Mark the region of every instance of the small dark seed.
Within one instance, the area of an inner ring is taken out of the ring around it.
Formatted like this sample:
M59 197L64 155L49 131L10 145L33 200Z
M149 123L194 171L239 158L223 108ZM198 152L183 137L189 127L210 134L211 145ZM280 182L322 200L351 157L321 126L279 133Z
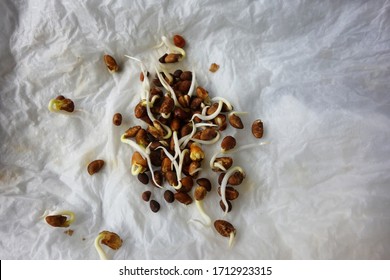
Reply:
M148 175L144 173L141 173L137 175L138 180L142 183L146 185L149 183L149 179Z
M164 193L164 199L169 203L175 202L173 201L175 200L174 193L172 191L168 190L167 189Z
M147 202L150 200L151 195L151 191L144 191L142 194L142 199Z
M196 183L200 186L201 186L205 187L208 192L210 192L212 187L211 184L210 180L206 178L201 178L197 179Z
M160 205L157 201L153 200L151 200L150 203L150 207L152 211L156 213L157 212L160 210Z

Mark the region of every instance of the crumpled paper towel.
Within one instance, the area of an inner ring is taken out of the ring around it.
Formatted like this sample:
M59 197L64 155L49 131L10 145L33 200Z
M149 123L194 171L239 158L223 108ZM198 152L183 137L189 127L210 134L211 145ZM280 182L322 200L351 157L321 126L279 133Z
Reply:
M0 259L97 259L98 255L93 246L93 240L101 230L115 231L123 240L123 247L116 251L107 250L109 258L117 259L390 259L390 129L389 77L390 73L390 6L388 1L42 1L6 1L0 3L1 38L0 115L1 126L0 177ZM196 72L198 84L207 89L211 96L220 96L229 100L237 111L245 111L243 132L230 128L223 134L235 136L239 146L259 141L250 134L251 121L260 118L264 121L266 145L234 155L235 164L242 166L248 176L238 189L240 194L231 212L224 216L218 204L217 177L205 169L203 175L212 179L213 189L205 201L205 207L213 219L222 218L230 221L238 229L235 244L229 250L226 238L192 220L201 219L195 205L165 204L160 189L143 186L130 172L130 159L133 149L119 141L120 136L128 127L140 123L132 114L140 96L139 65L125 58L125 54L142 59L150 71L162 51L153 49L164 34L169 38L178 33L187 39L187 58L180 67ZM48 211L69 209L76 213L72 237L63 233L64 229L49 227L41 217ZM70 115L57 114L47 111L48 100L63 95L75 101L76 111ZM153 213L139 195L148 188L162 205L159 213ZM117 58L122 71L111 76L105 68L102 57L106 52ZM98 157L107 162L101 173L89 176L86 171L87 164ZM112 115L121 112L125 119L120 127L112 126ZM215 62L221 66L216 73L208 72L209 65Z

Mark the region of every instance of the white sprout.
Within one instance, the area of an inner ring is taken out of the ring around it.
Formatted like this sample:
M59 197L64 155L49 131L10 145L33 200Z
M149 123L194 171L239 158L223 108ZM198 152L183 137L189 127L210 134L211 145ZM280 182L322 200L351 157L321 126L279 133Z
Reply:
M164 36L161 37L162 41L166 46L171 53L177 53L182 55L180 56L182 56L180 60L181 60L185 57L186 53L185 53L184 49L178 47L173 44Z
M146 71L144 63L139 59L131 56L126 55L124 56L130 59L134 60L140 63L141 69L142 72L144 76L144 80L142 82L143 87L144 91L141 96L141 99L146 99L145 94L150 91L150 85L149 81L147 77L147 71Z
M192 141L197 143L202 144L208 145L216 143L219 139L220 138L220 134L217 130L217 133L215 137L213 139L209 140L202 140L194 138L191 138Z
M155 68L156 74L160 82L166 90L170 93L172 98L173 98L175 106L182 108L178 101L176 97L176 95L174 91L170 85L168 84L162 76L156 66Z
M197 208L205 222L206 227L211 225L211 219L207 213L206 213L204 209L204 205L203 200L195 200L195 205L196 203Z
M244 173L243 169L239 166L235 166L235 167L230 168L225 174L223 179L221 183L221 197L222 201L225 206L225 215L226 215L229 209L229 207L226 198L226 189L227 183L231 175L238 171L242 173Z
M230 112L233 108L233 107L229 101L222 97L215 97L210 100L215 101L222 101L227 107Z
M231 154L239 152L243 150L254 148L258 146L266 145L270 143L271 142L265 141L263 142L255 143L244 145L240 147L235 148L228 150L221 149L215 153L213 155L210 160L210 164L209 162L210 168L218 167L221 168L220 166L217 166L217 163L215 163L216 158L221 154Z
M125 134L122 134L121 139L120 137L121 142L129 145L132 147L142 155L147 161L148 165L152 178L153 182L155 183L157 187L162 188L162 186L157 183L155 179L154 173L149 154L150 154L150 148L149 148L152 143L151 143L146 147L148 148L144 148L133 141L129 139L125 138Z
M192 78L191 85L187 94L188 96L192 97L192 94L195 88L196 84L196 76L194 66L192 69Z
M221 100L218 102L218 106L216 110L213 114L206 116L202 113L203 114L195 114L192 116L192 120L196 117L204 121L212 120L213 119L219 115L222 109L223 103ZM204 108L203 110L205 110Z

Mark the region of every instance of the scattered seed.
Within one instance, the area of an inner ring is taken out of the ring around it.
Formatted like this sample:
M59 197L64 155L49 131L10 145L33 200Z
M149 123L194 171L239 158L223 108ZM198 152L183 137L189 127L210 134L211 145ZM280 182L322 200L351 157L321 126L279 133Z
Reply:
M122 115L120 113L116 113L115 115L114 113L113 120L113 124L116 126L120 126L122 122Z
M153 200L150 200L150 206L151 210L155 213L159 211L160 209L160 205L157 201Z
M112 56L108 55L104 55L103 59L109 72L112 73L119 71L119 67L116 61Z
M88 164L87 170L90 176L100 171L104 165L105 162L102 160L95 160Z
M214 226L218 233L223 236L226 237L230 237L230 236L231 233L235 234L236 230L232 224L224 220L217 220L214 222Z
M236 141L234 137L230 136L226 136L226 138L225 136L221 143L221 148L225 151L227 151L233 149L236 145Z
M262 138L263 136L263 122L259 119L257 120L255 120L252 124L251 131L252 129L252 134L257 138Z
M239 129L243 129L244 127L244 126L240 117L233 113L233 114L230 115L229 119L229 123L235 128Z
M173 39L174 45L180 48L184 48L184 47L186 43L185 39L180 35L177 35L177 34L173 36Z
M209 71L215 73L217 70L218 72L218 70L220 66L218 64L214 63L213 62L210 66Z
M144 191L142 194L142 199L147 202L150 200L151 195L151 191Z

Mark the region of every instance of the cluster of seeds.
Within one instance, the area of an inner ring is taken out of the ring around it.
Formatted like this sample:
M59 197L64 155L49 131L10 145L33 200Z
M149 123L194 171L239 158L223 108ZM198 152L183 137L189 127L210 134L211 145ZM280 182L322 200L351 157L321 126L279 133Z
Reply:
M187 205L195 202L207 226L211 225L211 220L203 208L203 201L212 188L209 178L199 178L203 168L209 167L214 171L220 173L218 180L220 186L217 191L221 198L219 205L225 213L232 211L232 200L238 199L239 193L233 186L241 185L245 177L245 173L241 167L233 165L233 158L226 155L246 148L264 144L264 142L235 148L236 144L235 138L228 135L221 141L221 149L213 155L209 164L203 162L206 157L203 146L217 143L229 124L236 129L243 129L244 125L240 117L243 112L234 111L230 102L221 97L211 97L206 89L197 84L195 72L178 69L167 70L166 64L173 64L184 58L186 52L180 48L185 46L185 39L176 35L173 39L174 48L164 36L161 46L165 44L169 51L159 58L159 67L155 67L155 77L151 78L142 61L130 56L126 57L140 62L142 71L140 77L143 87L140 100L134 109L134 116L141 121L141 125L135 125L126 130L121 137L121 141L132 146L135 150L131 159L131 172L143 184L166 189L163 196L167 203L178 202ZM151 199L152 192L148 190L142 193L142 199L149 203L152 212L158 212L161 206L157 198ZM253 135L257 138L262 138L263 129L261 120L255 120L252 125ZM228 221L223 222L231 226L230 233L235 234L236 230ZM214 222L215 229L220 233L220 222ZM220 67L214 63L210 71L215 72Z
M236 187L242 183L246 176L244 170L239 166L233 166L233 159L230 155L241 150L265 144L265 142L256 143L238 147L235 138L229 135L223 138L219 150L212 155L209 163L204 163L205 158L204 145L212 145L218 142L228 125L240 130L244 128L240 115L245 113L234 111L231 103L223 97L211 97L206 89L197 84L195 72L168 68L184 59L186 55L184 49L186 42L182 36L174 35L172 42L163 35L160 47L167 46L167 51L158 60L158 66L154 67L156 75L152 79L143 62L137 58L125 56L138 62L141 67L140 80L143 88L140 96L140 100L134 109L134 117L141 121L141 125L135 125L127 129L121 136L121 141L131 146L134 150L131 159L131 172L144 185L164 189L163 197L167 204L177 202L187 206L195 201L206 226L211 226L211 220L203 206L203 202L209 192L213 190L210 179L200 176L205 166L217 173L219 186L217 192L221 198L219 205L225 214L232 210L232 201L238 199L239 193ZM100 243L108 246L113 249L118 249L123 242L116 233L102 231L94 242L101 259L107 258L100 247ZM73 112L74 102L60 95L49 102L49 110L55 112L62 111ZM54 216L46 216L47 224L58 227L67 227L74 219L74 214L68 211ZM214 227L218 233L225 237L230 237L230 246L237 231L230 222L218 219L214 221ZM141 193L142 200L149 203L150 210L155 213L159 212L161 205L158 198L154 196L150 189ZM91 162L86 169L91 176L100 171L106 163L101 158ZM120 70L113 56L104 55L103 60L110 74ZM255 120L252 124L252 133L255 138L263 138L263 124L261 120ZM122 114L116 113L111 120L116 127L122 125ZM214 73L219 69L219 65L213 63L208 70Z

